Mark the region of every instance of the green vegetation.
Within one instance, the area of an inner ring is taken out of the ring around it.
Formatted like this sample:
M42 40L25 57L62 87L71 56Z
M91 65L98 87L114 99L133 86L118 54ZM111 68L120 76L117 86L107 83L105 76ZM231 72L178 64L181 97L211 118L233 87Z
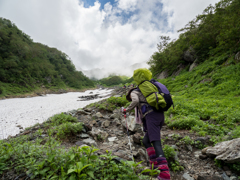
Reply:
M177 172L175 171L180 171L184 170L184 167L182 166L180 166L179 162L175 159L176 153L173 147L172 147L168 145L164 145L163 149L164 153L165 156L169 164L169 168L170 167L172 171Z
M12 139L7 141L0 141L0 174L2 174L6 171L13 168L15 169L16 173L20 173L25 172L32 179L70 179L74 180L83 178L87 180L104 178L105 179L137 179L146 179L146 176L136 173L137 165L141 163L125 162L118 164L113 160L114 156L109 152L105 155L98 156L94 154L98 149L85 146L81 148L73 147L67 150L60 148L60 142L56 139L50 136L46 143L42 145L45 139L37 138L34 143L28 140L28 136L22 136L24 137ZM133 171L131 167L135 167Z
M178 76L174 78L168 78L160 81L165 84L173 95L174 105L174 109L172 108L166 113L167 115L166 121L169 127L173 129L187 129L196 132L202 136L209 135L213 136L214 143L224 140L226 135L231 131L233 135L229 138L235 138L240 137L239 133L234 128L240 123L239 100L240 91L239 87L240 78L239 74L240 64L233 61L233 64L225 64L233 57L229 57L222 65L213 66L220 58L212 58L201 64L192 71L190 72L184 71ZM207 67L213 69L206 74ZM169 118L171 113L173 118ZM203 81L207 79L209 81Z
M105 179L130 179L135 180L142 179L146 179L147 176L142 175L140 166L138 166L141 162L137 163L129 161L118 163L114 161L115 156L111 156L111 152L106 151L106 155L97 156L96 154L97 148L85 146L80 148L78 147L73 147L69 148L62 146L59 138L64 139L68 137L69 139L82 131L82 123L75 123L77 119L63 113L54 116L44 123L42 127L38 131L33 134L22 136L0 141L0 176L9 170L13 170L17 173L25 173L32 179L79 179L83 178L87 180L104 178ZM151 172L155 172L157 170L151 170ZM35 127L39 126L38 123Z
M193 20L188 23L183 29L179 30L179 32L182 32L177 40L170 41L170 37L160 36L160 42L158 45L158 51L153 54L149 62L150 69L155 76L164 70L167 70L170 75L178 69L176 68L180 65L189 66L189 60L185 57L187 49L193 60L197 60L198 64L199 63L203 62L212 57L219 57L219 61L216 63L219 65L223 62L230 56L240 50L239 41L240 43L240 25L239 16L240 2L237 0L222 0L214 6L210 5L203 11L203 14L199 15ZM204 71L211 71L212 65Z
M240 123L239 103L240 93L240 64L234 54L240 50L237 44L240 38L239 29L240 28L237 14L240 6L239 1L233 0L222 0L214 6L210 6L206 8L203 15L199 15L196 19L192 21L183 29L185 33L181 34L178 40L168 43L169 38L163 37L159 45L159 52L155 53L150 61L152 72L156 74L171 67L175 67L182 62L186 64L183 59L184 51L191 47L194 52L199 65L188 73L189 65L176 77L170 77L159 81L167 86L170 91L173 95L174 105L174 109L171 108L166 114L167 116L166 121L169 127L173 129L188 129L198 133L201 136L212 135L212 141L215 143L225 140L228 133L232 132L230 139L240 137L239 133L235 129ZM177 47L184 47L181 52ZM213 31L208 29L211 27L216 29ZM174 115L170 119L170 114ZM167 59L161 59L162 56ZM172 69L172 73L176 69ZM168 58L168 63L165 62ZM176 56L179 54L178 59Z
M105 78L95 81L96 84L99 84L107 87L121 85L131 85L129 84L134 83L133 78L133 77L130 78L126 76L122 76L110 75L109 77Z
M131 103L126 100L126 96L125 95L121 97L111 97L106 100L105 100L100 103L99 102L93 103L88 105L87 107L91 107L94 106L102 110L112 111L118 108L122 107L126 107Z
M240 119L240 114L239 110L240 104L240 65L239 61L235 56L240 50L239 41L240 43L240 24L239 17L240 1L236 0L222 0L214 6L210 5L204 11L202 15L198 15L194 20L190 22L182 29L178 32L182 32L177 40L171 41L169 37L161 36L158 46L158 52L154 53L149 61L150 69L155 76L163 71L167 71L170 77L159 81L167 86L173 96L174 104L174 109L171 108L166 114L166 124L172 129L182 129L189 130L196 133L201 136L211 135L211 140L213 145L219 142L229 140L240 137L239 129ZM189 72L189 68L193 61L199 65ZM178 76L173 75L180 66L184 68ZM227 165L238 172L239 164ZM180 143L194 143L188 139L184 139ZM202 144L197 146L204 147ZM191 60L187 59L191 56Z
M30 37L26 34L17 28L15 24L8 20L0 18L0 96L10 95L17 94L22 94L30 92L39 88L43 86L48 89L55 90L60 89L73 88L78 89L90 87L94 87L94 83L90 80L79 71L76 71L75 67L72 63L68 56L64 53L60 51L55 48L51 48L45 45L38 43L34 43Z

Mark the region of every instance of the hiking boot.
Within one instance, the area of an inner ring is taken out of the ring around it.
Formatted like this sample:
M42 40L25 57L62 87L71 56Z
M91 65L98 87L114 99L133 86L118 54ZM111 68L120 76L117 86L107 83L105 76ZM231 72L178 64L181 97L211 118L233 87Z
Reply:
M156 159L158 170L160 170L160 173L157 178L160 180L170 180L170 174L168 165L167 161L165 157L160 157L156 158Z

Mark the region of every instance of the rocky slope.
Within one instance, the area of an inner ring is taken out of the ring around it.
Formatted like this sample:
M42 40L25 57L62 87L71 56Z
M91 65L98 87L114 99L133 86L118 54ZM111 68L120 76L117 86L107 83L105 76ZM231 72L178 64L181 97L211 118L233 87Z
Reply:
M140 125L135 124L133 113L128 116L127 121L130 133L131 146L133 150L131 154L126 127L126 121L121 112L119 107L112 111L101 110L93 105L79 110L73 110L65 113L76 117L78 121L84 123L84 128L82 133L70 139L66 139L62 143L66 148L74 146L83 146L87 145L89 146L93 145L99 149L98 155L105 154L106 150L111 151L113 155L118 156L117 161L124 160L132 160L132 154L136 162L143 161L140 165L148 167L148 162L145 149L141 142L141 140L144 134ZM215 165L214 157L218 154L214 153L214 148L206 148L202 150L202 148L211 144L209 140L211 137L198 137L197 135L186 130L171 130L165 124L162 129L161 134L164 146L169 145L176 153L169 157L169 163L174 168L174 163L179 162L179 166L183 166L184 170L175 172L171 171L172 180L230 180L237 180L240 172L233 172L227 167L220 168ZM21 132L18 136L29 134L30 135L36 131L43 128L44 126L38 125L30 129ZM126 93L127 89L120 88L115 90L112 96L121 96ZM224 147L229 147L229 143L225 143L221 150L225 152ZM43 137L47 137L47 132L43 130ZM240 139L236 139L236 144L240 144ZM234 159L239 162L240 156L238 152L238 158ZM102 104L104 100L97 103ZM237 146L231 148L239 148L239 145Z

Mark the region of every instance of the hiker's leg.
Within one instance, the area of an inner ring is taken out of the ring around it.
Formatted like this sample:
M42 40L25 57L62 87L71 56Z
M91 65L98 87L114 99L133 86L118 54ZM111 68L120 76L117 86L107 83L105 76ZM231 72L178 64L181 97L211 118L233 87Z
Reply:
M156 156L157 157L153 163L154 164L154 168L157 168L161 171L157 178L160 180L170 180L170 174L169 170L168 163L164 155L161 144L160 135L160 131L164 121L164 114L160 112L151 112L153 113L149 113L146 117L146 123L148 132L148 136L151 143L153 143L153 145L155 150ZM161 156L163 157L158 157Z
M147 151L147 153L149 157L150 168L152 168L152 163L154 167L154 169L157 168L156 154L155 151L154 147L152 147L152 143L151 145L148 135L148 133L146 133L143 139L143 143Z
M157 157L165 157L164 154L161 143L161 141L153 141L152 144L153 142L153 146L155 150L156 156Z
M142 141L144 146L145 146L146 149L150 147L152 147L152 145L149 139L148 134L149 133L146 133Z

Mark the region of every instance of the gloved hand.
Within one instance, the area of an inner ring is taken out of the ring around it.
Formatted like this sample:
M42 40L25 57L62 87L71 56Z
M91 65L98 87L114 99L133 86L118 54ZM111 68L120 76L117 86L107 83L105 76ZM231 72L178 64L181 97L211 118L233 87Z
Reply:
M123 106L121 109L121 110L123 114L126 114L126 110Z

